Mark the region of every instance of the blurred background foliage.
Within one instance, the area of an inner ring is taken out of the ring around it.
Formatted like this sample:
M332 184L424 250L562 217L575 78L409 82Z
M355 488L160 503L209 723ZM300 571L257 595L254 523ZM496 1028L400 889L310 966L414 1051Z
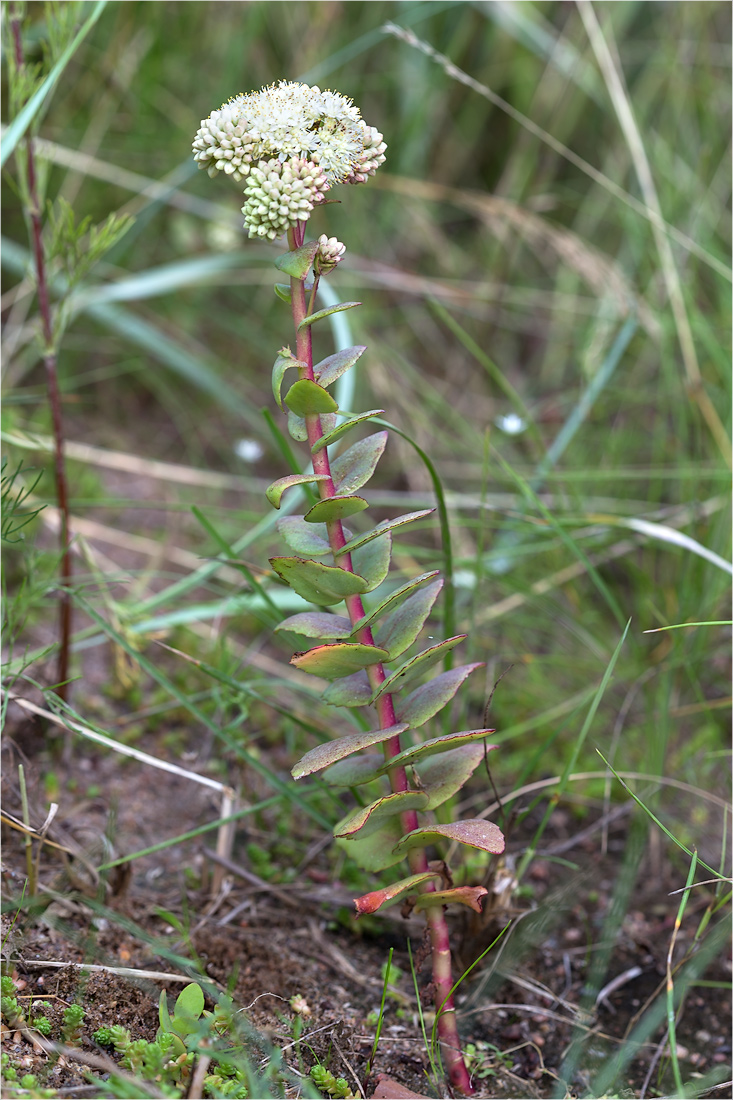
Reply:
M189 509L196 504L232 545L268 514L262 489L284 466L260 409L271 406L270 369L278 348L291 339L288 311L273 293L273 260L283 246L247 241L241 229L241 190L227 178L196 171L189 148L200 121L230 96L284 78L320 84L350 95L388 143L388 161L366 187L340 188L311 226L347 243L347 259L329 281L339 299L365 303L348 315L352 342L367 343L349 408L377 408L432 455L448 499L454 541L458 627L471 633L460 659L487 661L486 675L463 691L454 722L479 724L495 678L513 664L493 698L490 717L507 749L492 761L505 786L558 773L628 619L633 621L614 679L578 763L597 770L596 745L621 768L672 775L713 787L727 743L728 630L713 625L644 636L646 628L728 618L729 572L717 561L669 541L676 530L725 560L729 552L729 458L721 429L728 421L730 369L730 5L721 3L603 3L591 9L633 111L663 217L672 229L666 259L645 213L639 152L625 134L579 7L565 3L459 2L131 2L109 2L64 72L35 128L45 196L101 223L113 211L134 215L134 224L66 302L70 322L59 354L74 516L104 526L94 562L80 562L77 582L101 610L113 590L116 618L141 647L143 633L171 630L177 613L193 601L224 601L236 590L224 573L194 582L196 568L220 551ZM49 430L25 222L10 161L3 188L6 454L47 470L35 497L53 503L53 483L44 454L17 443ZM261 634L257 614L227 615L225 605L197 636L182 627L173 642L246 678L272 681L274 666L254 666L247 656L263 647L287 668L289 647ZM22 550L9 553L6 574L13 593L35 576L38 601L10 630L15 652L47 642L54 554L45 510ZM374 519L433 502L430 480L409 443L394 435L370 490ZM395 546L396 570L441 567L437 524L430 522ZM29 3L23 30L28 60L41 60L47 25L44 5ZM281 544L268 526L242 553L261 570ZM686 349L667 288L677 277L694 350ZM152 460L185 465L191 478L153 477ZM316 337L319 357L333 350L332 334L322 325ZM201 471L233 475L237 482L196 481ZM410 33L446 58L461 74L408 39ZM151 537L160 553L133 543L130 536ZM75 658L84 677L89 644ZM84 679L74 696L83 710Z

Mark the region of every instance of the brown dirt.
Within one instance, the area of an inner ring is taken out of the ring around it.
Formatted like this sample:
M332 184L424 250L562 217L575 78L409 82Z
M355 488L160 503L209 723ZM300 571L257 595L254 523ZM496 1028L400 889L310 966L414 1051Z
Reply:
M348 915L352 893L316 846L293 881L254 884L243 837L267 845L278 840L274 819L263 816L241 828L230 859L250 877L228 872L216 897L210 887L218 866L206 853L215 846L212 833L135 860L124 872L97 877L94 868L114 853L128 854L219 817L216 794L186 780L75 742L73 751L50 756L43 729L13 708L4 742L5 812L20 818L16 763L25 764L31 807L46 806L42 777L55 773L61 809L47 837L77 854L73 858L46 845L41 854L38 880L54 900L42 911L5 912L4 964L22 984L21 999L42 996L52 1001L51 1022L59 1026L64 1005L79 998L86 1009L80 1055L109 1058L90 1037L100 1025L120 1022L137 1038L155 1038L161 988L174 996L185 983L78 968L81 963L181 974L176 957L232 995L261 1037L261 1053L274 1043L294 1072L307 1072L315 1057L371 1097L380 1073L419 1094L448 1095L430 1085L428 1061L418 1019L406 945L408 931L416 954L421 942L420 922L392 912L357 926ZM620 980L603 1001L586 1013L579 1007L628 847L634 839L631 807L617 809L605 829L577 825L571 809L560 805L542 841L545 855L530 866L523 893L506 896L482 923L453 919L461 965L468 965L513 916L513 930L463 984L458 999L463 1040L478 1048L477 1096L546 1097L564 1094L557 1078L572 1039L582 1041L581 1065L571 1087L584 1096L594 1072L618 1050L651 998L664 988L666 957L681 896L668 893L684 884L684 869L647 838L632 892L633 900L618 931L602 981ZM676 1033L684 1079L730 1063L730 991L717 985L693 985L687 993ZM15 1063L66 1095L92 1096L82 1064L63 1054L53 1066L23 1032L4 1030L4 1047ZM660 1057L666 1033L662 1020L620 1076L627 1096L660 1095L673 1088L667 1060ZM373 1074L366 1080L365 1069L374 1039L374 1025L366 1018L380 1006L383 967L391 946L401 975L389 999ZM3 872L6 898L18 898L27 869L19 832L7 828ZM689 903L675 946L676 962L686 954L711 896L702 886ZM709 982L730 982L729 958L713 957L699 976ZM520 857L533 831L532 817L510 837L509 855ZM289 999L304 997L308 1011L298 1026ZM179 748L158 739L149 749L180 758ZM709 1095L731 1096L729 1084ZM424 988L429 981L428 966L418 978ZM68 964L61 970L43 965L52 961Z

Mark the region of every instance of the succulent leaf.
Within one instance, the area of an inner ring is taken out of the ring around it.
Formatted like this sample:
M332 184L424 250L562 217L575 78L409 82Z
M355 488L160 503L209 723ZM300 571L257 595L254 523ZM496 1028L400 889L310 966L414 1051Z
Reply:
M454 696L460 686L473 671L484 666L483 661L461 666L440 674L411 692L398 709L400 719L410 722L411 728L418 728L442 709Z
M285 405L295 414L300 417L316 414L332 414L338 412L338 405L331 395L326 390L310 379L300 379L290 387L284 399Z
M351 552L384 533L391 530L427 516L433 513L435 509L425 509L411 513L405 514L394 519L382 521L369 531L351 539L344 548L344 552Z
M355 551L352 556L352 564L356 573L365 580L366 584L364 591L371 591L379 586L388 574L390 565L392 544L391 535L388 531L378 539L372 541Z
M349 517L368 508L368 503L363 497L352 495L337 495L317 502L304 516L305 522L328 522Z
M349 619L345 617L321 612L304 612L288 617L275 627L275 631L286 630L312 638L341 640L350 637L352 628Z
M434 906L458 903L468 906L477 912L482 913L481 899L488 894L488 890L484 887L461 886L443 891L426 893L418 895L414 907L415 911L424 910Z
M424 792L408 790L385 795L365 807L358 807L351 811L334 829L334 836L342 838L350 838L358 834L367 837L378 829L385 819L409 810L423 811L427 807L428 797Z
M384 773L391 767L413 765L424 757L438 755L481 740L497 731L489 729L478 729L447 734L428 740L404 750L380 768L380 772ZM486 751L491 751L499 746L493 745L480 745L481 755Z
M386 430L368 436L354 444L331 465L331 473L336 491L339 495L351 494L369 481L385 448L388 437Z
M272 389L274 397L280 409L283 410L283 404L281 395L282 381L287 370L291 368L299 368L306 369L306 364L292 355L289 347L284 347L279 352L272 371Z
M339 787L352 787L370 782L379 777L381 766L384 762L384 754L376 753L364 753L366 754L348 757L327 768L321 776L322 780L330 786Z
M400 735L408 728L405 724L397 724L388 728L356 732L319 745L308 751L294 767L291 773L296 780L321 770L363 749L368 748Z
M411 893L415 893L418 887L439 876L432 872L422 872L408 877L381 889L369 893L354 900L358 916L370 914L394 904Z
M443 659L444 655L465 639L467 635L458 635L428 648L409 660L387 678L377 689L373 694L372 703L383 694L399 690L416 677Z
M382 414L385 410L377 409L373 409L348 419L322 436L311 448L311 453L315 454L324 448L334 443L348 431L374 417Z
M322 695L323 701L332 706L342 706L353 707L367 705L371 697L372 691L367 675L362 671L335 681L326 688Z
M404 854L395 851L395 846L402 835L402 829L399 817L397 816L384 822L376 832L366 836L359 834L352 838L336 838L335 842L362 869L373 872L378 872L388 868L402 861Z
M421 575L407 582L395 590L354 625L354 633L370 624L386 612L394 608L411 592L426 581L439 576L439 571L433 571Z
M420 787L427 793L428 800L425 810L433 810L444 803L461 789L484 758L483 745L474 743L465 745L421 761L419 768Z
M411 596L382 622L378 634L380 647L388 651L390 660L394 660L414 643L423 627L443 586L443 580L439 579Z
M329 356L314 366L313 370L315 379L322 387L328 387L350 369L358 360L366 349L366 346L356 345L337 352Z
M339 602L348 596L366 591L367 583L362 577L342 569L306 559L285 557L270 558L270 563L281 578L299 595L309 602L318 605L331 605Z
M328 679L337 679L383 661L387 655L385 650L373 646L349 642L337 642L316 647L306 652L295 654L291 659L291 663L303 671Z
M279 519L276 524L278 530L290 548L299 554L312 555L316 557L330 553L330 545L328 541L326 526L307 523L302 516L287 516Z
M305 243L301 246L278 257L275 261L275 266L286 275L301 281L305 280L312 266L314 258L319 248L318 241Z
M443 839L458 842L494 854L501 854L504 849L504 837L500 829L494 823L481 819L471 819L451 824L437 824L416 829L402 838L395 848L395 854L405 855L413 847L421 847L438 842Z
M300 331L322 319L323 319L337 312L339 312L359 306L361 302L346 302L327 308L325 308L304 318L298 326L298 331Z
M287 489L294 486L306 484L328 480L328 475L322 474L291 474L280 478L275 481L267 488L266 493L267 498L274 507L279 509L282 496Z

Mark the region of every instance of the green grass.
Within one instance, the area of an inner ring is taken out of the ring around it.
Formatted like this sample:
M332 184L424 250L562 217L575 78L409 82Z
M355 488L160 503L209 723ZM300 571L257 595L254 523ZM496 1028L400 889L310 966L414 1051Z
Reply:
M329 280L332 302L359 299L364 306L317 328L317 357L354 341L370 345L340 397L345 408L381 408L396 428L370 491L376 519L435 503L433 482L409 441L430 454L450 522L455 591L446 615L471 636L460 658L488 663L460 692L452 716L457 729L479 724L495 680L510 665L491 702L489 724L498 728L491 772L502 793L551 775L599 771L598 749L616 770L678 780L724 798L728 695L730 555L730 169L730 8L721 3L568 5L391 2L309 3L131 3L106 4L60 75L36 128L48 199L67 198L80 218L132 212L136 223L74 293L58 365L69 441L122 454L113 464L75 455L69 472L73 514L107 527L86 532L92 558L78 562L74 707L85 718L84 663L90 651L113 639L138 671L143 711L156 690L210 732L221 755L259 768L264 792L303 818L304 843L340 812L318 788L296 789L268 761L281 727L292 760L332 728L333 714L289 676L287 643L271 640L263 624L289 611L288 593L273 584L266 559L281 549L263 487L285 469L261 408L271 408L270 370L278 348L290 338L288 309L272 293L274 247L244 240L237 186L195 170L189 148L200 119L231 95L281 78L310 80L352 96L389 144L386 164L367 187L343 189L312 225L347 243L347 261ZM3 282L6 348L3 454L20 481L44 474L27 509L54 502L51 457L32 437L50 435L33 295L24 277L31 253L9 158L3 204ZM38 678L56 614L47 508L5 552L7 673ZM720 815L690 823L661 788L648 805L671 833L721 868ZM438 520L395 539L396 573L445 567ZM597 806L625 795L618 783L591 779L567 785ZM30 4L26 48L38 60L45 33L43 7ZM175 628L174 645L201 663L194 670L146 640ZM272 731L252 754L241 735L253 713ZM282 682L249 661L252 646L282 664ZM249 466L234 451L242 438L259 443L264 457ZM638 864L620 878L619 905L629 903ZM180 465L179 474L144 477L151 461ZM383 29L387 21L415 33L417 45ZM445 56L470 79L454 75L419 42ZM501 428L512 412L526 423L517 435ZM615 85L603 65L620 61L624 83ZM226 485L199 484L214 472L231 476ZM61 271L50 268L52 294L63 290ZM688 870L668 847L682 887ZM711 625L644 633L687 622ZM486 792L467 788L476 809ZM219 568L217 555L244 561Z

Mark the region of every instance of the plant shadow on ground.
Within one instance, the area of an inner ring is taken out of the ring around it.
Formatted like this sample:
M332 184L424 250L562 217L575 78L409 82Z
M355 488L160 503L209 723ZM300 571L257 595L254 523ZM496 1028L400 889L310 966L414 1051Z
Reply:
M16 915L10 907L4 917L4 963L27 1007L40 997L52 1003L46 1014L58 1039L64 1007L78 1001L86 1011L77 1054L50 1059L25 1034L4 1025L4 1047L14 1066L64 1095L107 1095L88 1091L83 1059L107 1054L91 1037L96 1028L122 1023L135 1039L155 1039L160 989L175 997L186 981L199 979L210 992L230 993L252 1027L247 1055L265 1066L277 1047L297 1079L316 1063L347 1079L355 1095L371 1095L381 1074L422 1095L444 1095L429 1079L430 1067L418 1018L406 942L412 936L412 958L420 958L421 922L395 914L355 923L351 915L352 892L319 852L294 877L276 863L258 864L251 856L279 839L276 823L265 811L241 833L231 857L233 868L213 895L207 834L95 876L103 843L107 862L168 835L208 823L217 816L216 800L179 777L76 746L70 765L46 755L35 722L11 706L8 744L25 760L30 798L51 769L62 793L62 810L47 835L67 851L44 846L38 867L45 894ZM684 868L630 801L604 817L601 804L585 803L581 828L572 799L557 806L519 892L504 871L493 878L493 904L481 918L454 921L459 965L468 967L510 920L511 930L462 984L458 999L460 1025L479 1096L546 1097L567 1095L560 1080L573 1040L579 1045L571 1087L575 1095L595 1095L593 1084L615 1056L622 1056L615 1096L665 1095L673 1089L662 1017L630 1051L629 1036L664 994L666 957L675 923ZM677 1026L678 1056L691 1078L723 1077L730 1058L729 968L719 934L714 953L701 941L705 959L685 995ZM588 1005L587 987L620 895L634 893L618 927L605 967L595 980L607 991ZM686 955L712 896L704 886L693 895L676 940L675 961ZM8 893L18 896L27 866L19 832L12 832L4 845L4 874ZM524 853L545 807L539 802L509 835L508 865ZM371 1052L390 947L398 979L390 984L377 1056L368 1080L364 1073ZM19 817L12 768L5 767L4 806ZM283 1082L275 1095L297 1095L297 1087ZM674 812L690 810L678 796ZM157 737L157 756L170 755ZM309 831L293 817L291 829ZM251 882L235 872L243 865Z

